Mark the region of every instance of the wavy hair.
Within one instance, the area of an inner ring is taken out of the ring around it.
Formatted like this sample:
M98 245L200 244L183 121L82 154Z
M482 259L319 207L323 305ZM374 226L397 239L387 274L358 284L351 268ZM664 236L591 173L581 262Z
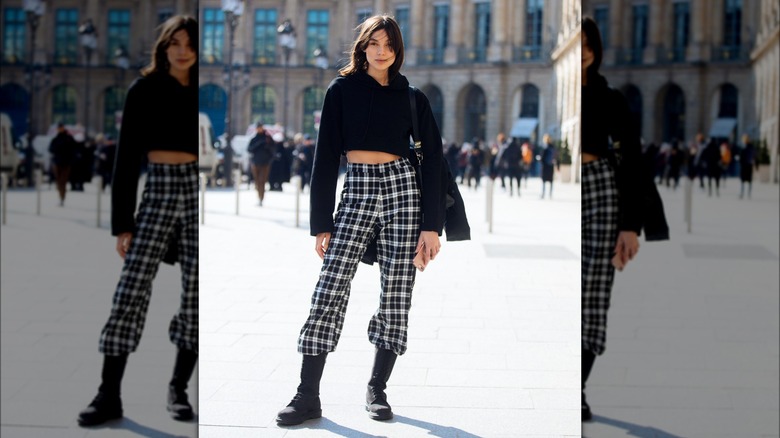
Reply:
M376 15L366 19L363 23L356 28L359 32L358 38L354 41L350 53L350 63L338 71L341 75L346 76L368 68L368 63L365 52L369 44L371 36L378 30L385 30L389 39L392 48L395 55L395 62L389 67L388 74L389 79L392 80L399 71L404 61L404 46L400 27L394 18L388 15Z
M141 72L143 76L147 76L153 73L161 72L167 74L170 67L168 60L166 51L171 44L174 34L180 30L185 30L188 36L190 48L194 51L196 58L196 62L190 69L190 84L196 84L198 73L198 24L194 17L182 15L174 15L159 26L160 32L153 49L150 63Z

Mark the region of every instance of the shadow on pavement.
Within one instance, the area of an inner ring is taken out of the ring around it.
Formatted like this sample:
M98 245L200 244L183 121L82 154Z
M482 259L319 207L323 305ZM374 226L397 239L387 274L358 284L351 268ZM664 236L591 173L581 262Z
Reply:
M325 430L344 437L353 438L383 438L380 436L368 434L336 423L322 416L321 418L312 422L307 422L301 425L295 426L286 426L280 428L290 430L306 429L315 430Z
M126 430L147 438L190 438L190 435L177 435L169 433L138 423L128 417L124 417L118 421L113 421L104 425L92 427L82 427L83 429L100 430ZM193 427L193 432L197 434L197 423L194 421L191 423Z
M597 415L594 415L592 423L584 423L583 428L583 438L588 438L588 436L585 432L585 428L587 424L599 423L616 427L625 430L627 436L631 436L643 438L683 438L683 437L669 433L651 426L644 426L619 420Z
M429 434L436 437L447 438L457 437L460 438L481 438L479 436L454 427L445 426L437 424L398 415L394 415L392 422L396 422L410 425L422 429L428 430Z

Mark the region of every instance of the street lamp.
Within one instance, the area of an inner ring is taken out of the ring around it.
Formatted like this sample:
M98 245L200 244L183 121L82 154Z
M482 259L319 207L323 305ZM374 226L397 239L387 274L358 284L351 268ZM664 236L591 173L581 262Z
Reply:
M328 58L325 49L320 46L314 50L313 54L316 66L318 71L317 82L317 87L321 86L322 78L324 74L324 71L328 68L329 64Z
M118 80L119 85L123 85L126 71L130 68L130 63L129 54L126 48L122 45L115 50L114 55L114 62L118 70L119 75Z
M28 64L27 68L29 73L28 77L30 94L27 133L27 140L28 154L32 147L34 132L34 104L35 100L34 96L36 87L35 78L34 53L36 49L36 33L40 18L45 13L46 5L43 0L24 0L23 7L30 30L30 46L28 56ZM32 173L31 166L27 166L27 181L31 181Z
M289 89L289 83L288 72L290 55L296 47L296 39L295 30L290 19L288 18L283 23L278 26L277 31L279 39L279 43L283 49L285 62L284 67L284 98L283 121L284 126L282 131L286 133L289 129L288 122L288 111L289 103L288 99Z
M88 131L89 117L89 100L91 56L93 52L97 47L97 34L96 29L91 19L88 18L79 28L80 42L85 51L86 59L85 91L84 112L84 134L86 140L89 130Z
M229 32L229 40L227 80L227 103L225 124L226 128L226 145L223 151L224 162L225 182L226 186L232 186L232 174L233 160L231 119L232 119L233 69L234 38L235 30L239 23L240 18L244 10L244 4L243 0L222 0L222 9L224 13L226 25Z

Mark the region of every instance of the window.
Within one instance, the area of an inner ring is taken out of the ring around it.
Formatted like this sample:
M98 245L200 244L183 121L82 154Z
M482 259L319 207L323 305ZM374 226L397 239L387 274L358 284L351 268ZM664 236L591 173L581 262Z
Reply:
M199 88L199 111L207 114L212 124L213 129L216 136L222 135L225 130L225 122L227 106L227 93L220 87L214 84L207 84Z
M673 59L677 61L683 60L685 56L685 48L688 46L689 38L690 7L689 2L679 2L674 4L674 24L673 47Z
M373 15L372 10L369 8L362 8L356 10L356 26L361 25L365 20Z
M26 14L22 8L4 8L3 25L3 41L2 46L3 56L2 63L13 64L24 63L25 61Z
M204 11L203 28L202 55L200 61L206 64L221 64L223 61L223 51L225 23L224 13L221 9L215 8L206 8Z
M157 23L160 24L164 23L166 21L174 15L174 10L171 8L162 8L158 10L157 17Z
M315 125L315 112L321 110L325 92L324 88L310 87L305 90L304 95L303 122L303 134L309 134L316 139Z
M491 4L488 2L475 3L475 35L474 39L475 57L475 61L480 62L486 59L487 48L490 43Z
M683 90L678 86L673 84L668 87L664 101L663 128L662 141L669 142L675 140L681 140L685 139L685 100Z
M254 88L251 95L251 121L255 123L259 122L265 124L275 124L275 95L273 91L269 86L261 85Z
M436 5L434 8L434 22L433 57L432 62L435 64L441 64L443 61L445 48L448 46L448 29L450 14L450 9L449 5Z
M632 52L630 57L632 63L641 63L643 55L642 53L646 46L647 42L648 10L648 4L633 5L633 32L631 37L632 39Z
M306 65L314 65L314 58L313 51L320 47L328 47L329 17L329 10L307 10L307 17L306 40Z
M411 44L411 38L410 9L408 5L397 7L396 11L395 18L398 23L401 30L403 42L405 47Z
M601 35L602 41L602 48L607 48L609 45L609 9L607 5L603 5L595 7L594 12L594 19L599 29Z
M522 92L522 103L519 118L539 118L539 90L536 86L528 84L523 87Z
M486 98L484 92L480 86L473 85L468 92L466 100L465 112L464 137L466 141L470 141L474 138L486 140Z
M739 47L741 44L741 26L742 4L741 0L725 0L724 7L724 46L733 47Z
M538 47L542 46L542 24L543 4L543 0L527 0L526 9L526 26L525 43L527 46Z
M123 110L124 103L126 92L125 88L121 87L112 87L107 89L105 94L104 115L103 131L106 135L110 135L117 139L118 133L116 125L117 121L116 115Z
M78 9L57 9L55 13L55 45L54 63L58 65L75 65L78 61L78 52L79 48L78 39Z
M23 134L28 132L28 120L30 104L30 96L24 87L16 83L10 82L0 86L0 112L8 114L12 122L12 138L14 142Z
M257 9L255 12L254 35L254 64L267 65L275 63L276 49L276 29L278 17L276 9Z
M720 101L718 114L718 118L737 118L738 98L738 92L736 86L726 83L721 88Z
M110 65L114 65L114 60L117 48L124 47L130 54L130 11L125 9L121 10L110 9L108 12L108 37L106 55L106 63Z
M52 108L52 120L56 123L62 122L61 123L73 125L76 124L76 92L73 87L65 85L59 85L53 89Z
M432 114L441 133L444 130L443 123L444 103L442 94L439 88L435 86L426 87L424 92L428 99L431 109Z

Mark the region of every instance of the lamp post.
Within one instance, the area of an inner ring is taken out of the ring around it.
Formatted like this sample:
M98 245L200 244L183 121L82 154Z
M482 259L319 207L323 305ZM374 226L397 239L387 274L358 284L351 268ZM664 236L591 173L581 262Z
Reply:
M235 29L238 25L239 21L244 9L244 4L243 0L222 0L222 9L224 13L226 25L228 29L229 44L227 68L227 103L225 124L226 130L226 145L223 151L224 160L225 186L232 186L233 149L231 144L232 140L232 125L231 121L232 117L233 85L233 67L234 39Z
M27 153L32 150L32 144L34 136L34 104L35 100L34 96L36 87L35 80L36 73L34 63L34 53L36 49L36 35L40 17L45 13L46 3L42 0L24 0L23 7L30 30L30 46L28 56L28 67L27 65L30 94L27 133ZM27 168L28 175L27 179L29 182L32 175L32 168ZM49 71L47 66L46 73Z
M89 98L90 82L91 56L93 52L97 47L97 34L96 29L92 22L89 18L79 27L78 31L80 35L80 42L85 51L86 62L85 89L84 112L84 135L86 140L88 135L89 113Z
M125 77L126 72L130 67L130 61L129 54L124 45L120 45L114 52L114 62L117 68L117 74L116 78L117 82L117 88L124 87ZM121 110L115 110L115 128L118 133L120 128ZM124 106L121 100L118 104L118 108L122 108Z
M329 64L326 50L321 46L314 50L313 54L315 62L315 66L317 67L317 81L316 85L320 88L324 72L328 68Z
M285 133L289 130L288 121L288 110L289 102L288 98L289 90L289 77L288 73L289 65L289 59L296 46L296 41L295 30L289 18L277 27L277 32L279 37L279 41L284 53L284 97L283 120L283 132Z

